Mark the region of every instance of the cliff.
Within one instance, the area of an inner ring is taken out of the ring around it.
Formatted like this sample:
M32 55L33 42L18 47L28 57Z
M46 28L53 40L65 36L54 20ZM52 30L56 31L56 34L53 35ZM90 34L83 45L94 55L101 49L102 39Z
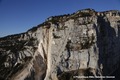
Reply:
M24 33L6 36L7 37L0 38L0 80L87 80L75 77L76 76L111 76L111 75L115 76L115 80L119 80L120 68L120 11L114 10L107 11L101 12L96 12L95 10L91 9L83 9L85 10L80 10L72 14L63 15L55 16L49 18L43 23L32 28L26 32ZM97 79L88 79L91 80L104 80L101 78Z

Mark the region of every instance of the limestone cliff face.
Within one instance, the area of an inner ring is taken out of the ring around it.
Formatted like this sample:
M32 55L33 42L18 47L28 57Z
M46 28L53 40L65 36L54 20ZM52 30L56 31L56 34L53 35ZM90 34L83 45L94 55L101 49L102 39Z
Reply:
M31 29L26 32L21 34L11 35L6 37L0 38L0 80L86 80L84 79L80 79L73 76L98 76L107 75L107 76L111 75L115 75L115 79L118 80L120 79L118 74L116 73L120 73L120 19L120 12L115 10L108 11L102 12L97 12L92 9L85 9L72 14L57 16L48 18L44 23L37 26ZM102 78L100 79L96 79L99 80L103 80ZM90 79L93 80L97 80L95 79Z

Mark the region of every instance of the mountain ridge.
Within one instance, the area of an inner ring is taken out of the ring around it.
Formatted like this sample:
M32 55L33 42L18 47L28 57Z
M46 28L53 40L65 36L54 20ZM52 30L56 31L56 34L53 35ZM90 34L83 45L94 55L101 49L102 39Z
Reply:
M120 15L120 10L109 10L105 11L107 10L103 11L95 11L95 10L91 8L87 8L85 9L79 10L74 13L69 14L68 12L68 14L60 15L52 16L48 17L45 21L40 24L29 29L26 31L29 31L35 28L39 27L46 24L44 23L48 20L50 19L48 18L52 18L53 16L53 18L57 17L61 17L62 15L62 17L67 16L71 16L76 13L79 12L86 10L90 10L98 13L100 12L100 13L113 12L118 12ZM27 33L25 32L20 32L22 33L13 34L1 37L0 38L2 38L11 36Z

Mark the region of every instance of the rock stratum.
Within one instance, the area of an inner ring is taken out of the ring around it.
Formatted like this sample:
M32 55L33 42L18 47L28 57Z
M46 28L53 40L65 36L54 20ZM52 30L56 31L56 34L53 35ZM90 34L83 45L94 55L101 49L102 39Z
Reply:
M115 78L110 80L120 80L119 73L120 75L120 11L114 10L99 12L96 11L92 9L83 9L71 14L62 15L49 17L45 22L30 29L26 32L19 34L11 35L4 37L0 38L0 80L108 80L108 79L99 78L85 79L79 78L79 76L115 76Z

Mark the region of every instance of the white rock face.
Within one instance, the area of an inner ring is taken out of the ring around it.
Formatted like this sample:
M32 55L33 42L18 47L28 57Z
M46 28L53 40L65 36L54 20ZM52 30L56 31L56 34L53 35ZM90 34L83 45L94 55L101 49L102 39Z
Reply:
M116 80L120 79L116 73L120 73L120 72L116 72L120 69L119 62L120 64L120 46L119 48L120 42L120 15L119 17L120 12L116 11L101 12L96 12L92 9L86 9L70 15L52 17L52 19L48 20L42 24L29 30L25 33L9 36L0 39L0 80L80 80L82 79L73 78L73 76L99 76L106 75L106 76L115 74L118 78L116 78ZM96 79L99 80L103 80L101 77L100 79ZM85 80L87 79L83 79L81 80Z

